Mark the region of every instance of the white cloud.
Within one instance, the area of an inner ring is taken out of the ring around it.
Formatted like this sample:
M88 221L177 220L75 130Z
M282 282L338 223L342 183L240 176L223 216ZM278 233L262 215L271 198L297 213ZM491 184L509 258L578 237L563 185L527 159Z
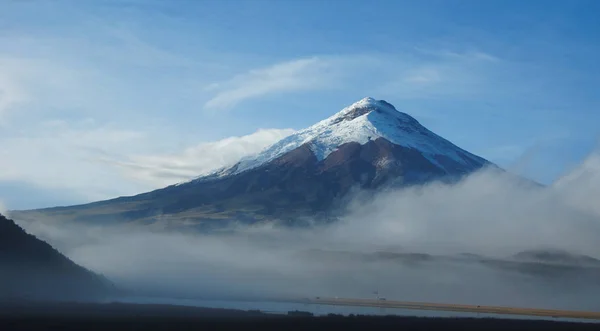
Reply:
M360 95L368 93L387 95L402 99L475 96L488 88L487 83L498 66L504 65L503 61L489 54L481 52L456 53L447 51L437 52L419 51L415 53L409 51L392 54L371 53L313 57L277 63L268 67L251 70L226 81L212 83L205 87L204 92L214 92L214 96L204 104L205 109L216 110L231 108L246 100L267 96L297 91L317 90L343 88L347 91L356 91ZM428 54L419 58L419 54Z
M483 52L472 52L474 53L469 53L468 55L476 59L493 62L497 62L502 60L501 59L497 57L487 53Z
M28 130L12 130L10 135L0 140L0 157L3 161L0 165L0 181L23 182L44 188L53 189L59 192L68 192L75 193L84 199L91 200L113 197L120 194L137 192L141 187L123 181L118 174L107 168L86 160L91 155L96 155L98 150L109 150L125 153L138 148L147 143L143 132L115 128L108 126L99 126L84 122L68 125L59 121L43 124Z
M219 168L234 164L243 157L257 153L295 131L291 129L261 129L251 134L238 137L231 137L213 142L202 143L179 152L159 155L132 155L119 160L105 156L100 160L119 167L126 179L133 179L151 188L158 188L194 178Z
M476 253L491 256L505 256L529 249L559 249L598 257L600 229L600 210L593 210L588 207L595 205L591 187L577 187L574 191L580 192L577 205L569 203L569 192L559 187L542 188L518 182L510 175L489 171L483 171L472 175L455 185L445 185L434 183L395 192L381 194L373 203L358 203L345 231L352 233L364 232L363 236L358 239L364 245L377 242L391 244L395 242L405 249L440 254L455 254L463 252ZM343 238L347 235L343 232L337 235ZM369 218L369 223L360 221Z
M407 82L419 84L432 84L441 81L440 73L436 69L424 67L425 68L420 68L415 70L409 71L405 79Z
M427 49L419 47L415 47L414 50L421 54L432 56L438 58L469 60L469 61L496 62L503 61L498 57L493 55L479 50L472 50L461 52L445 49Z
M97 96L103 94L100 86L106 82L104 74L92 67L82 66L76 63L67 63L64 59L35 57L31 55L15 56L3 56L0 52L0 115L14 115L10 118L31 116L37 119L43 118L52 111L67 112L89 113L103 103L99 101L95 102L89 100L97 100Z
M26 95L20 88L11 78L6 76L6 72L0 62L0 121L2 120L2 116L6 114L13 107L20 102L22 102L26 99Z
M564 176L558 179L553 185L563 193L563 198L571 205L580 209L600 215L600 205L597 200L597 197L600 197L600 152L596 152L591 155L580 165Z
M114 26L103 21L96 21L92 28L98 29L110 39L113 43L98 45L89 44L92 56L97 56L104 60L112 61L116 63L125 63L133 66L156 67L179 67L188 68L197 66L201 66L205 67L219 65L216 63L209 63L188 58L180 54L170 51L144 40L130 29L125 26L120 25ZM90 43L88 40L78 42Z
M373 94L381 95L392 100L421 100L425 101L470 99L479 101L484 98L494 99L495 94L515 89L515 86L502 85L501 89L492 88L506 82L506 73L514 73L514 65L490 54L478 51L462 52L455 52L444 50L434 50L412 49L390 54L371 54L371 61L366 61L360 66L347 68L353 75L362 77L345 80L348 85L362 86L363 82L370 83L362 88L368 90Z
M31 187L38 187L46 191L53 190L65 196L78 196L84 201L93 201L140 193L197 177L210 171L234 163L244 156L256 153L294 131L290 129L262 129L246 136L226 138L218 141L201 143L180 151L170 146L171 153L160 153L158 149L151 148L156 140L162 140L161 135L167 133L154 130L150 128L135 131L112 126L95 124L93 120L86 120L73 123L59 120L54 120L40 123L31 130L26 130L19 133L13 130L9 136L0 140L0 181L26 183Z
M331 67L331 63L325 59L317 57L302 59L279 63L265 68L255 69L243 74L237 76L228 81L209 85L209 90L218 90L217 94L204 104L206 109L215 110L230 108L246 100L276 93L304 90L309 90L326 88L332 81L331 73L328 69Z
M89 39L87 35L72 34L47 36L17 31L0 35L0 117L10 112L12 122L27 117L28 122L54 116L85 117L89 116L110 121L123 118L144 120L149 112L159 113L170 107L193 111L207 98L197 93L197 86L204 83L200 77L210 77L211 70L217 71L217 65L208 60L191 61L184 55L167 51L157 45L145 41L132 31L124 28L86 26L95 40Z

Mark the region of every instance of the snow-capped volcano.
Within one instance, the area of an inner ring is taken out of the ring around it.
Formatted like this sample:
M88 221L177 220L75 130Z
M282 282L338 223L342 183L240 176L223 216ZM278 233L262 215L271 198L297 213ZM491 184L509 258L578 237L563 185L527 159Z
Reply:
M441 157L449 158L457 163L468 167L485 165L488 161L463 150L424 127L415 119L407 114L397 111L394 106L383 100L376 100L370 97L366 97L343 109L334 115L307 128L299 131L281 140L255 156L246 157L237 164L230 168L222 169L218 172L220 176L237 174L263 165L303 145L307 144L316 157L318 161L324 160L334 151L344 144L353 142L363 145L372 140L382 138L394 144L420 151L428 160L442 168L446 168L437 160Z
M147 224L183 224L204 229L218 227L231 221L249 223L273 220L293 221L308 218L312 219L327 218L343 209L350 192L356 189L368 192L376 192L384 187L400 187L426 183L433 180L456 180L491 163L460 148L430 131L409 115L398 111L389 103L371 98L365 98L343 109L331 117L286 137L255 156L245 158L233 166L187 182L131 197L124 197L81 206L65 207L36 211L46 217L56 216L81 221L138 221ZM20 213L22 219L36 214Z

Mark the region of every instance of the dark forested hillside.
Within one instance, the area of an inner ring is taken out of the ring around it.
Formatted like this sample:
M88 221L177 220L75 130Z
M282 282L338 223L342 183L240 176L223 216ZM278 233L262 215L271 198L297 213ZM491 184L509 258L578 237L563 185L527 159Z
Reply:
M112 292L110 283L102 277L76 264L45 242L27 233L10 219L0 215L0 300L18 300L22 299L37 300L83 300L98 299Z

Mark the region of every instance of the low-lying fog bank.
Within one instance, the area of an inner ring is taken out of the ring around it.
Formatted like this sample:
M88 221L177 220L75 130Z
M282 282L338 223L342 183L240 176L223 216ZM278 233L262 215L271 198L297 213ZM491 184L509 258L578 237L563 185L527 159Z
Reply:
M600 156L594 154L580 167L549 187L530 186L517 181L512 176L488 170L476 173L453 185L435 184L383 193L368 202L357 198L344 219L332 225L310 229L283 229L264 226L239 229L225 234L213 235L185 232L155 232L141 226L89 226L82 224L58 224L43 219L20 224L28 231L51 243L77 263L103 274L121 286L146 293L170 296L229 297L307 297L315 296L373 297L375 291L388 298L398 300L521 306L567 309L600 310L600 255Z

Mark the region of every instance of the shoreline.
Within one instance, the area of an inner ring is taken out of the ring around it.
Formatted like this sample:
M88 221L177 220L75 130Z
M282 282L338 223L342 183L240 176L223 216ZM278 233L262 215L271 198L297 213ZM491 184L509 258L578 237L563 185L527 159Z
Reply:
M592 320L600 322L600 312L566 310L531 308L478 305L456 304L417 302L413 302L390 300L359 299L345 298L332 298L318 297L313 299L304 299L290 302L338 306L387 308L417 310L456 312L493 314L502 315L512 315L538 317L566 318Z
M167 304L93 303L54 303L15 302L11 303L0 303L0 330L46 330L50 329L73 330L129 330L133 329L156 330L183 329L233 329L238 330L247 328L274 329L301 329L328 330L333 328L356 329L370 329L374 327L382 327L400 329L444 330L456 327L462 330L504 330L513 328L536 330L599 330L600 324L587 321L578 322L526 319L511 319L500 315L496 318L484 317L424 317L391 315L381 316L351 314L347 316L334 314L315 316L310 313L299 311L292 311L285 314L271 314L257 310L244 310L171 305Z

